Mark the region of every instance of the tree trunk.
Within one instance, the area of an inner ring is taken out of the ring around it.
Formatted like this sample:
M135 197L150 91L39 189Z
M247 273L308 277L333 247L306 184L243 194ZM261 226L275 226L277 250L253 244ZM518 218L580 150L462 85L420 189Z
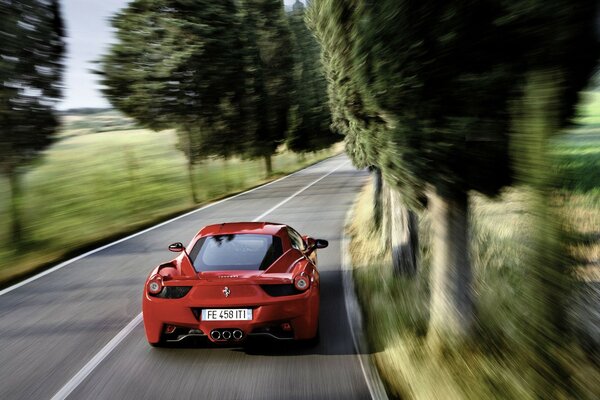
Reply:
M273 172L272 163L272 159L271 155L266 155L262 156L264 157L266 173L266 177L270 177L271 176Z
M568 286L568 278L563 260L564 249L561 242L562 230L559 217L555 215L550 204L551 194L556 171L553 167L553 158L549 151L550 138L559 128L557 121L559 110L558 98L561 79L554 71L537 71L530 74L524 106L524 120L521 134L517 141L521 152L518 162L519 180L526 183L529 193L529 212L532 217L532 232L531 243L527 254L533 285L532 291L536 297L534 318L540 318L537 322L553 333L558 334L563 332L566 322L565 300L569 297Z
M393 271L396 276L413 276L417 273L418 237L418 219L416 215L412 210L408 209L402 200L401 194L394 188L386 184L384 187L385 197L387 201L386 209L387 213L386 221L383 221L382 226L388 226L389 232L388 238L392 253Z
M191 193L194 204L198 204L198 199L197 197L195 181L194 172L194 165L193 161L188 159L187 167L188 171L188 175Z
M23 233L21 211L22 194L21 177L19 173L13 169L8 172L8 176L10 193L10 206L9 210L11 217L11 223L10 232L11 236L10 240L20 246L23 242Z
M373 179L373 197L374 217L374 221L377 229L381 228L382 220L383 203L382 198L382 187L383 183L381 170L377 167L373 166L370 169Z
M516 158L518 176L520 181L526 184L529 193L528 212L531 217L531 238L525 254L529 275L526 285L526 297L529 313L524 323L537 357L536 393L542 398L554 398L563 397L563 390L569 391L569 397L575 397L569 373L561 359L558 349L570 346L568 336L567 306L571 298L570 286L571 281L564 260L565 248L561 240L563 234L559 216L555 214L551 204L553 183L556 178L550 147L550 137L561 128L558 125L560 89L563 84L561 77L555 70L544 70L530 73L522 108L522 118L516 139L516 149L521 152ZM562 391L549 383L557 380L556 375L562 383Z
M194 162L192 138L192 134L190 130L186 129L185 133L187 137L187 162L188 176L192 198L193 203L196 204L199 202L197 197L195 181L194 172Z
M437 189L429 193L429 204L431 216L433 257L431 279L431 298L429 332L429 339L434 348L440 348L445 344L464 342L471 334L474 318L474 313L472 287L472 271L469 257L468 238L468 195L464 192L456 192L450 195L445 191Z

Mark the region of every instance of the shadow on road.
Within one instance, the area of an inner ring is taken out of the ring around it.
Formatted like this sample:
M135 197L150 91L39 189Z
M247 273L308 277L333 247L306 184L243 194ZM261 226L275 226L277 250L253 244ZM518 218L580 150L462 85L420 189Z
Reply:
M194 349L222 349L240 352L253 356L266 356L270 357L279 356L334 355L351 355L356 353L348 321L342 283L342 271L320 271L321 287L320 338L318 345L311 345L303 342L285 341L278 341L267 338L250 338L243 346L235 345L228 346L222 345L216 345L205 339L198 339L170 345L169 348Z

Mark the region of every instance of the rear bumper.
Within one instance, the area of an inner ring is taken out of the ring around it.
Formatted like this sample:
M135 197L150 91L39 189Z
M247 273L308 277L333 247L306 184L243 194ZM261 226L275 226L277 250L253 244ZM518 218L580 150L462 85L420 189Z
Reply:
M143 300L143 319L147 338L150 343L158 343L164 336L166 327L170 325L178 328L184 335L176 337L176 341L186 336L184 329L188 329L192 332L191 336L207 336L212 342L220 342L211 337L210 333L214 330L241 330L243 334L242 340L248 336L261 335L283 340L288 339L309 339L315 336L318 324L319 300L318 289L312 288L303 294L288 296L263 298L252 301L245 299L241 302L233 299L225 305L222 298L215 301L200 299L196 296L187 296L181 299L166 299L151 297L144 293ZM202 321L201 312L205 308L253 308L253 319L249 321ZM292 331L284 331L280 328L282 323L290 323Z

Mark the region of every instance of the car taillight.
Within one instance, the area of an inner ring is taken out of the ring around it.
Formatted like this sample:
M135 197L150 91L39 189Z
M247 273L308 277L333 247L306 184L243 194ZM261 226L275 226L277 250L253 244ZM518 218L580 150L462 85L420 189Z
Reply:
M164 286L163 290L155 297L170 299L179 299L185 296L191 290L191 286Z
M261 285L261 288L270 296L274 297L287 296L296 295L302 293L302 291L300 291L292 284L270 284L268 285Z
M310 281L308 277L303 275L299 275L301 276L297 276L294 280L294 285L298 291L304 291L308 289L310 285Z
M163 284L162 277L159 275L155 275L148 281L147 288L149 293L153 295L158 295L163 289Z

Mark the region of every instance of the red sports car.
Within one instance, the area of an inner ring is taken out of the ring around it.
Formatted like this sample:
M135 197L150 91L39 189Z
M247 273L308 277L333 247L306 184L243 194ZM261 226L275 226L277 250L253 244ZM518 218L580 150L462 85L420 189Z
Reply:
M281 224L257 222L245 223L226 223L207 226L196 235L187 249L180 243L170 244L169 250L182 253L176 259L160 265L153 270L146 281L143 297L143 319L148 342L154 346L181 341L189 337L206 337L214 343L230 343L241 342L249 336L262 335L281 340L318 340L319 299L319 277L316 250L327 247L328 241L302 236L291 227Z

